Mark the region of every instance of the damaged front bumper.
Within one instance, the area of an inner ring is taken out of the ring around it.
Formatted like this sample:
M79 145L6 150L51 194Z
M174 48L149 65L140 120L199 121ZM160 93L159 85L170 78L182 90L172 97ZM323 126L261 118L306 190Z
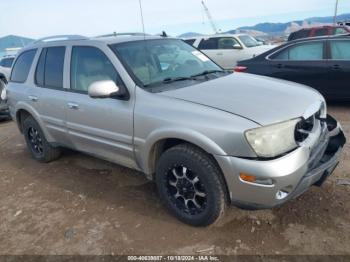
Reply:
M266 161L237 158L235 157L217 156L216 158L223 171L228 187L232 203L239 207L252 209L269 208L280 205L291 199L298 197L313 185L321 186L322 184L332 173L338 164L343 147L346 141L342 128L336 120L328 115L326 120L323 120L321 134L315 146L312 147L306 144L301 146L292 152L280 158ZM269 179L273 182L269 185L252 183L241 180L239 176L240 172L252 174L262 179Z

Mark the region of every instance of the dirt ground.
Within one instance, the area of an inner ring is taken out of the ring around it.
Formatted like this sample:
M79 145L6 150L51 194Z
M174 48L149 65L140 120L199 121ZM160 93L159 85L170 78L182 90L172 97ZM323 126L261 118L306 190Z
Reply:
M245 211L233 207L229 208L223 221L218 225L207 228L194 228L181 223L167 213L160 203L154 184L148 181L138 172L75 152L67 152L57 161L47 164L38 163L30 157L22 137L13 122L0 122L0 254L89 254L93 255L108 254L216 254L337 254L350 255L350 185L337 185L337 179L350 179L350 146L347 145L340 164L333 175L321 188L314 187L302 196L279 208L257 211ZM329 110L341 123L348 137L350 137L350 104L330 105Z

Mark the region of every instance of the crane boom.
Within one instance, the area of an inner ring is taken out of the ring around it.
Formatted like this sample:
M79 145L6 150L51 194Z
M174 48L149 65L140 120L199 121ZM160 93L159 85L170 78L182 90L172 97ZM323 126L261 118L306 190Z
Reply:
M203 6L205 12L207 16L213 30L216 35L218 32L214 22L211 15L209 10L205 3L204 4L204 0L201 1L201 2Z

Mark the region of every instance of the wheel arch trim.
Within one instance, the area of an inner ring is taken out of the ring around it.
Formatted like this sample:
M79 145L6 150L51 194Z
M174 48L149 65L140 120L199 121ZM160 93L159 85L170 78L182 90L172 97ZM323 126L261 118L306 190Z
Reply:
M20 131L23 132L19 117L19 113L22 111L26 111L30 116L32 116L39 125L44 134L47 141L51 142L55 141L54 140L51 136L48 131L36 110L30 105L26 103L22 102L18 102L16 106L16 111L15 109L16 115L15 113L16 118L16 122Z
M227 155L225 151L217 144L212 140L203 134L197 131L190 129L184 128L175 127L171 128L158 129L149 134L145 140L135 138L135 146L141 150L136 150L136 157L140 166L141 170L150 176L154 171L154 167L152 167L152 159L154 152L153 152L156 146L159 142L164 141L171 139L177 139L194 145L211 155Z

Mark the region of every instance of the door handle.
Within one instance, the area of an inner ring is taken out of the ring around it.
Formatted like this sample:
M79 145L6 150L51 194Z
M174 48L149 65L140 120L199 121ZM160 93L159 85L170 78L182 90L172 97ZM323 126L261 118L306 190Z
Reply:
M37 96L29 95L28 97L31 101L36 102L38 101L38 97Z
M333 65L331 68L331 69L336 70L340 70L341 68L341 66L339 65Z
M75 110L79 109L79 105L75 103L70 102L67 104L70 109L75 109Z

